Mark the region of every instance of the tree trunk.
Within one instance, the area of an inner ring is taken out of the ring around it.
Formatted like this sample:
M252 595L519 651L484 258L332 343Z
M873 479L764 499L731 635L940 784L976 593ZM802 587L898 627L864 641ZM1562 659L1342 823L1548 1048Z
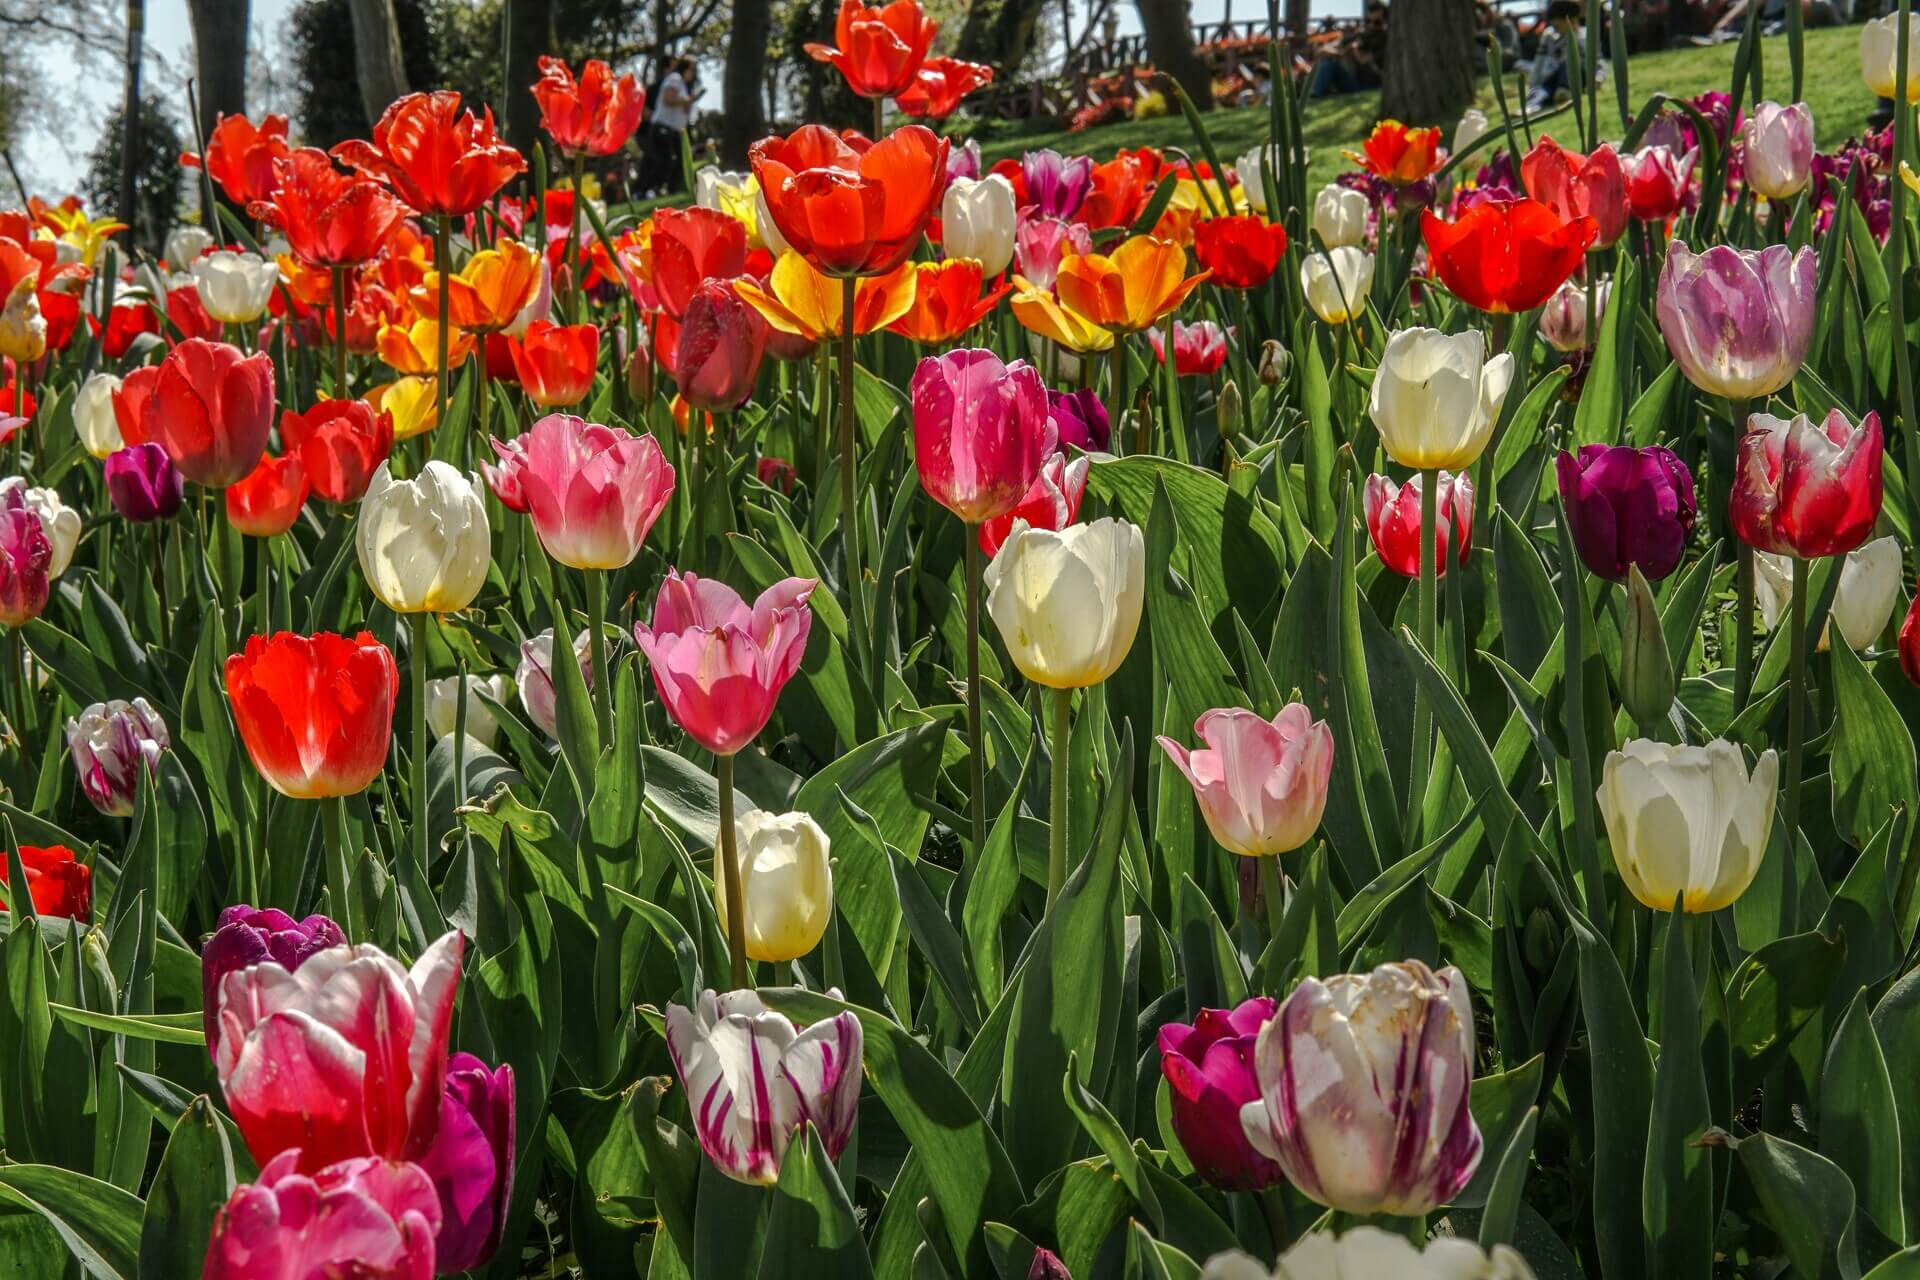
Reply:
M996 81L1014 83L1031 47L1033 34L1047 0L976 0L969 6L956 48L956 57L996 67Z
M1307 35L1311 24L1311 0L1286 0L1285 11L1285 24L1288 35L1298 39ZM1280 68L1273 68L1276 81L1280 78Z
M139 152L140 76L144 48L145 18L145 0L128 0L126 18L126 45L124 74L123 131L118 216L127 224L126 245L134 245L138 234L136 178ZM10 153L6 161L11 171L12 161ZM26 202L26 192L22 189L22 204ZM19 187L19 176L15 173L15 184Z
M1485 60L1479 57L1474 37L1475 24L1472 0L1395 0L1389 11L1385 74L1381 105L1381 116L1419 125L1450 125L1474 100L1474 69Z
M530 88L538 79L538 58L552 47L551 8L538 0L506 0L506 31L505 82L508 87L504 113L504 125L508 141L529 157L537 140L539 110ZM559 176L549 155L549 182Z
M767 126L763 106L763 87L767 77L767 57L771 20L771 0L736 0L732 9L732 27L724 66L720 147L722 163L732 167L744 167L749 146L765 134Z
M199 136L203 140L211 135L222 114L245 114L246 50L250 6L248 0L188 0L189 17L194 37ZM203 225L218 238L221 229L217 213L213 208L203 208ZM130 105L128 119L137 122L139 114L137 96ZM144 5L141 20L144 27ZM129 130L137 130L136 122Z
M391 103L409 93L409 84L403 62L401 40L392 0L350 0L355 52L356 77L364 109L370 122L377 122Z
M1195 49L1188 0L1136 0L1149 57L1156 69L1179 83L1197 110L1208 111L1213 105L1209 71Z

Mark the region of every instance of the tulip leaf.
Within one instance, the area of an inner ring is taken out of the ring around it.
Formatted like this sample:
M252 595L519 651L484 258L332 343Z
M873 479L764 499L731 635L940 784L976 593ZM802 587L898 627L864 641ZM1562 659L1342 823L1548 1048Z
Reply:
M1859 1211L1867 1216L1889 1240L1905 1239L1902 1181L1901 1133L1894 1089L1886 1060L1872 1024L1867 992L1858 991L1832 1038L1820 1076L1819 1115L1819 1154L1833 1161L1853 1184Z
M1022 1207L1013 1222L1035 1241L1049 1243L1072 1277L1096 1275L1095 1262L1128 1218L1133 1199L1105 1158L1075 1161L1050 1173L1038 1186L1031 1201Z
M1809 1280L1841 1280L1859 1274L1854 1190L1845 1173L1828 1159L1778 1136L1763 1132L1738 1140L1735 1150L1770 1224L1791 1259L1796 1274Z
M1711 1274L1713 1257L1714 1179L1710 1151L1696 1143L1710 1122L1710 1106L1702 1058L1700 1008L1688 947L1687 916L1676 903L1665 924L1661 1042L1654 1078L1652 1108L1646 1136L1642 1212L1647 1237L1650 1274L1656 1277L1696 1277ZM1603 1075L1596 1053L1594 1080L1597 1091L1613 1088L1615 1082ZM1596 1142L1605 1142L1596 1127Z
M575 634L566 612L555 598L549 604L554 636L554 660L549 664L555 692L555 734L573 781L575 795L583 808L592 791L595 765L600 749L600 734L592 700L579 664L561 659L569 652L568 638Z
M1149 1220L1158 1228L1162 1217L1160 1205L1152 1187L1144 1181L1142 1162L1133 1147L1125 1131L1102 1102L1088 1091L1080 1081L1076 1057L1070 1053L1063 1081L1063 1094L1067 1106L1102 1153Z
M766 1229L758 1274L764 1277L830 1280L857 1280L874 1274L850 1200L813 1124L806 1123L792 1139L783 1158Z
M1127 1239L1126 1280L1197 1280L1201 1268L1190 1257L1169 1245L1157 1241L1137 1221L1129 1223Z
M1607 1280L1637 1280L1645 1274L1642 1187L1654 1100L1654 1079L1641 1026L1619 964L1606 940L1582 925L1576 928L1582 1008L1588 1031L1594 1138L1593 1213L1602 1271Z
M1183 875L1175 891L1176 935L1185 982L1185 1018L1190 1023L1202 1008L1235 1008L1248 997L1247 980L1234 941L1217 916L1210 901L1191 876Z
M677 919L662 906L615 886L607 886L611 903L623 906L639 915L672 950L681 980L680 999L684 1002L694 1002L705 988L699 956L691 937Z
M0 954L0 1116L5 1119L0 1128L11 1152L31 1158L38 1154L48 1128L63 1121L51 1113L50 1100L57 1093L46 1073L49 1046L54 1030L49 1004L49 959L43 937L45 926L32 912L31 895L18 895L25 905L17 916L11 916L12 927ZM25 876L17 844L9 839L5 853L10 863L9 884L23 884Z
M206 1096L196 1097L175 1125L146 1198L139 1245L139 1271L142 1276L163 1276L199 1280L216 1215L233 1190L236 1176L233 1152L213 1105Z
M1029 1280L1031 1266L1037 1249L1033 1241L1016 1229L1001 1222L987 1222L984 1229L988 1254L999 1280Z
M1625 410L1622 365L1633 361L1632 327L1639 314L1638 291L1639 271L1632 257L1623 257L1614 279L1575 413L1571 442L1574 447L1595 443L1614 444L1620 441Z
M1479 819L1483 805L1476 800L1456 821L1453 826L1423 848L1410 854L1382 872L1350 898L1339 912L1336 930L1340 952L1346 954L1398 896L1410 885L1421 879L1428 868L1453 846Z
M1529 1112L1535 1108L1544 1074L1544 1058L1537 1054L1519 1066L1475 1079L1469 1092L1470 1110L1483 1137L1485 1156L1469 1184L1451 1203L1457 1208L1480 1208L1490 1203L1504 1158L1501 1153L1509 1152ZM1531 1150L1530 1142L1521 1150Z
M1920 969L1907 973L1895 982L1874 1008L1872 1019L1874 1033L1888 1063L1906 1064L1918 1060L1913 1055L1920 1050ZM1920 1140L1920 1091L1904 1087L1894 1090L1901 1142L1902 1173L1901 1182L1905 1219L1910 1224L1920 1224Z
M981 854L968 860L961 873L964 893L960 919L976 993L990 1007L999 1000L1005 985L1005 961L1000 933L1007 913L1019 892L1022 876L1015 836L1022 819L1021 803L1040 749L1037 735L1027 751L1018 781L991 827Z
M56 1003L47 1006L54 1016L65 1022L112 1034L165 1043L200 1046L206 1044L200 1011L172 1014L117 1015Z
M773 1194L770 1188L739 1182L725 1174L710 1160L702 1160L697 1177L694 1225L694 1245L690 1262L695 1277L716 1276L741 1277L756 1273L756 1264L762 1258Z
M1539 1107L1529 1106L1504 1148L1494 1169L1477 1238L1483 1249L1512 1242L1516 1226L1539 1113Z
M866 827L881 845L891 871L893 885L906 923L915 944L956 1011L969 1038L978 1028L981 1016L974 987L970 982L961 939L917 869L922 864L909 862L880 840L870 818L841 792L839 798L851 817Z
M1352 484L1339 486L1332 572L1325 578L1329 594L1322 620L1326 628L1325 651L1330 655L1328 723L1334 735L1337 771L1347 780L1370 842L1371 864L1364 869L1369 878L1406 852L1399 820L1398 792L1381 736L1372 689L1374 675L1382 670L1370 664L1353 556ZM1358 867L1357 850L1343 853L1343 860Z
M1571 371L1568 365L1560 365L1546 371L1519 402L1492 445L1492 471L1497 489L1523 460L1536 459L1542 455L1541 438L1547 424L1558 405L1563 387ZM1475 495L1479 501L1490 501L1491 495ZM1511 390L1506 403L1513 403Z
M1915 1245L1883 1260L1865 1275L1864 1280L1920 1280L1920 1245Z
M1848 947L1846 936L1829 937L1819 932L1806 932L1776 939L1743 958L1726 987L1727 1020L1733 1060L1734 1106L1742 1105L1769 1070L1785 1056L1802 1027L1825 1005L1842 970Z
M83 1270L94 1280L135 1280L138 1271L143 1203L133 1195L113 1185L64 1168L35 1164L0 1165L0 1200L39 1214L52 1227Z
M1886 693L1846 643L1831 645L1831 668L1834 680L1835 724L1830 738L1831 758L1830 803L1835 830L1850 843L1861 848L1895 808L1911 816L1920 811L1920 788L1916 788L1916 759L1913 737Z

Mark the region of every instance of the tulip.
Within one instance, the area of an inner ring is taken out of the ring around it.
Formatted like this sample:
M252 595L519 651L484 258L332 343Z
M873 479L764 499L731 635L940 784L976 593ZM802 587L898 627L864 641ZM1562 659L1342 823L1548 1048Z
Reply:
M910 272L914 286L913 302L906 312L888 326L891 331L923 345L947 345L984 320L1013 287L1009 282L1001 284L982 295L982 264L970 258L949 258L942 261L904 264L900 271Z
M212 234L203 227L192 224L181 224L170 231L164 244L164 261L174 271L190 270L196 260L218 246ZM216 128L215 139L217 143L219 132ZM270 167L266 178L271 181ZM229 117L243 122L242 117Z
M145 334L157 334L160 327L154 308L145 299L137 297L132 301L116 302L110 309L104 331L91 316L89 321L100 335L102 353L112 360L120 360L131 351L136 340ZM15 359L5 348L16 345L16 335L0 341L0 353ZM4 312L0 312L0 325L5 323Z
M1059 264L1068 253L1085 256L1093 251L1091 237L1086 225L1046 217L1022 216L1017 222L1014 235L1015 253L1019 273L1034 287L1050 291L1055 285Z
M537 299L542 281L542 259L524 243L508 238L473 254L458 273L443 277L449 292L448 305L449 324L465 333L492 334L508 328ZM438 315L442 272L429 269L412 292L412 302L421 315Z
M1657 288L1657 316L1667 346L1685 374L1698 388L1739 402L1769 395L1791 383L1805 358L1812 339L1818 266L1811 246L1796 253L1780 244L1755 251L1716 245L1697 255L1676 239L1669 247Z
M827 834L806 812L775 814L751 809L736 817L738 845L735 866L742 886L746 955L755 961L780 963L807 955L817 946L832 915L833 887L829 856L831 843ZM715 894L714 907L723 934L729 925L726 894Z
M939 120L950 116L968 95L992 82L995 75L993 67L952 57L930 55L915 74L914 83L895 97L895 102L902 112L915 117Z
M708 279L730 279L744 274L748 242L743 224L724 213L696 206L688 209L662 209L652 218L652 282L663 310L677 318L683 317L694 293Z
M1268 215L1273 211L1274 203L1269 198L1262 166L1263 152L1257 147L1243 153L1235 160L1233 168L1243 190L1248 206L1257 213ZM1288 161L1279 146L1271 144L1264 149L1266 165L1277 182Z
M1327 1230L1302 1237L1279 1257L1277 1273L1243 1253L1231 1252L1215 1255L1200 1273L1199 1280L1386 1280L1535 1280L1534 1273L1518 1251L1503 1244L1487 1249L1469 1239L1453 1236L1434 1236L1418 1248L1405 1237L1371 1226L1360 1226L1337 1238Z
M1160 171L1158 155L1144 148L1135 152L1119 152L1111 161L1094 165L1091 175L1091 190L1081 211L1081 221L1093 229L1131 226L1143 213L1153 193Z
M773 222L787 242L819 270L833 276L881 275L910 257L928 219L943 196L948 143L921 125L907 125L875 143L858 136L848 140L821 125L806 125L787 138L771 137L754 144L750 152L751 164Z
M26 874L28 895L36 915L67 918L87 923L91 916L91 867L78 861L73 850L64 846L41 847L21 845L16 848ZM4 848L0 848L0 889L9 886L11 860ZM5 895L0 893L0 909L8 909Z
M1589 570L1608 581L1624 581L1630 566L1636 566L1649 581L1661 581L1677 568L1694 525L1696 505L1693 480L1684 463L1669 448L1592 445L1582 446L1577 454L1561 451L1556 458L1558 484L1576 551Z
M535 320L522 338L509 338L509 349L517 378L530 401L543 408L568 407L580 403L591 393L600 349L600 329L593 323L565 326Z
M949 258L971 258L979 260L983 276L992 277L1004 272L1013 259L1015 230L1018 220L1012 187L998 174L979 180L955 179L948 184L941 206L942 253Z
M1379 965L1369 973L1304 979L1260 1031L1254 1055L1261 1097L1240 1112L1245 1133L1255 1150L1277 1162L1293 1186L1313 1202L1347 1213L1416 1217L1451 1201L1467 1185L1480 1161L1483 1140L1467 1104L1474 1061L1474 1026L1466 980L1451 966L1436 973L1417 960Z
M1204 818L1217 844L1247 858L1274 855L1300 848L1317 831L1325 804L1333 757L1333 734L1324 722L1315 722L1304 705L1292 702L1270 721L1250 711L1234 708L1209 710L1196 721L1195 731L1208 746L1191 752L1164 735L1156 739L1193 788Z
M50 591L50 568L53 557L53 549L40 519L18 495L0 495L0 626L18 627L39 616L46 606Z
M1564 222L1573 222L1584 216L1593 217L1597 230L1593 247L1610 248L1624 232L1628 221L1626 178L1622 162L1611 144L1602 144L1587 156L1565 150L1552 137L1542 137L1521 161L1521 177L1529 196L1547 207Z
M1372 286L1375 256L1353 245L1341 245L1322 252L1304 255L1300 269L1301 283L1308 304L1322 322L1332 325L1344 324L1364 313Z
M682 326L674 360L674 368L681 395L701 409L732 411L751 396L767 346L767 321L727 283L709 280L694 293Z
M1068 219L1078 212L1090 193L1093 162L1089 156L1065 158L1051 148L1042 148L1025 152L1020 163L1029 203L1039 216Z
M295 1149L266 1163L255 1182L236 1187L216 1216L203 1265L204 1280L307 1280L350 1275L359 1280L428 1280L435 1267L434 1234L442 1228L441 1208L430 1177L416 1165L369 1158L345 1160L308 1174L299 1171L300 1152Z
M986 350L959 350L920 361L912 382L916 464L923 490L970 525L1011 512L1031 488L1043 462L1056 448L1057 429L1050 414L1045 389L1036 371L1020 360L1007 366Z
M1584 349L1589 345L1588 320L1589 292L1583 285L1570 278L1556 291L1542 309L1539 325L1541 336L1557 350L1568 353ZM1598 294L1593 300L1593 319L1596 326L1603 317L1610 297L1611 281L1603 279L1598 286Z
M426 689L426 724L436 738L444 738L455 733L462 700L465 705L465 735L485 746L492 746L499 729L487 699L503 704L507 694L507 679L501 675L486 677L468 674L465 678L465 697L461 697L461 681L459 677L447 677L428 681Z
M114 395L122 387L122 379L114 374L101 372L90 376L75 395L72 412L75 431L86 451L97 459L103 460L124 446L113 404Z
M1122 520L1107 518L1053 532L1016 523L985 572L988 610L1016 667L1032 682L1055 689L1083 688L1106 681L1118 668L1133 644L1140 620L1145 588L1145 545L1140 529Z
M251 635L242 651L226 659L225 678L237 730L256 768L275 790L292 799L317 799L357 794L368 786L385 762L398 683L397 667L390 652L367 631L350 638L327 632L306 636L283 632L270 637Z
M197 338L211 340L220 338L223 332L222 325L208 311L201 300L192 276L188 276L174 282L166 291L165 300L166 317L171 327L170 338L177 337L183 339Z
M1451 152L1455 155L1461 154L1492 130L1486 114L1478 108L1469 108L1463 114L1456 126L1451 143Z
M1250 1147L1240 1121L1241 1109L1261 1096L1254 1068L1255 1045L1260 1029L1278 1009L1275 998L1256 995L1231 1010L1202 1008L1193 1024L1167 1023L1157 1033L1162 1072L1169 1088L1169 1110L1174 1131L1189 1161L1208 1183L1224 1190L1258 1190L1276 1184L1282 1176L1278 1165Z
M1090 387L1070 392L1048 391L1049 410L1056 423L1059 447L1063 450L1070 445L1083 451L1096 452L1105 451L1110 445L1111 424L1106 408Z
M1698 148L1677 154L1671 147L1656 145L1643 147L1626 158L1624 169L1628 210L1634 218L1646 221L1662 221L1674 215L1684 206Z
M1075 353L1106 351L1114 347L1115 333L1062 304L1052 293L1035 287L1022 277L1016 275L1010 305L1015 318L1032 333L1050 340Z
M699 1143L716 1170L737 1181L762 1184L776 1183L786 1149L803 1122L813 1124L829 1159L837 1159L852 1136L863 1077L863 1028L850 1010L800 1030L784 1016L766 1008L754 990L736 990L720 995L709 989L700 994L693 1009L670 1003L666 1011L666 1040L679 1078L687 1093Z
M142 523L171 518L179 510L183 497L183 477L160 445L146 442L118 450L104 461L104 477L109 497L118 513L131 522Z
M187 479L209 487L225 487L245 477L260 460L273 427L274 377L272 360L264 351L248 356L230 344L191 339L177 344L161 364L141 420Z
M1283 226L1253 215L1237 215L1203 220L1194 230L1194 252L1199 264L1208 271L1216 284L1233 289L1252 289L1264 284L1272 277L1286 251L1288 240Z
M1748 187L1771 201L1789 200L1800 193L1810 182L1814 152L1813 120L1810 108L1804 101L1785 106L1772 102L1761 102L1746 118L1742 126L1743 154L1743 176Z
M1193 291L1210 277L1206 271L1186 277L1186 253L1176 244L1149 235L1128 237L1112 254L1065 255L1060 265L1056 286L1061 303L1091 323L1110 330L1125 332L1148 328L1178 308Z
M1484 336L1476 329L1449 336L1433 329L1415 328L1396 331L1389 337L1371 388L1370 413L1387 455L1400 465L1417 470L1464 469L1477 460L1490 440L1513 375L1513 356L1504 352L1487 359Z
M1421 555L1423 475L1415 474L1402 486L1383 475L1375 474L1368 478L1363 493L1364 512L1372 543L1382 562L1393 571L1408 578L1419 576ZM1471 481L1465 473L1456 476L1442 470L1438 474L1436 504L1436 578L1444 578L1452 562L1465 569L1469 561L1475 496Z
M1077 518L1090 470L1090 461L1082 456L1069 463L1060 453L1048 457L1027 493L1011 511L984 521L978 527L979 547L989 560L998 553L1016 522L1023 521L1032 528L1056 531L1067 528Z
M1873 646L1888 623L1899 598L1902 573L1901 551L1896 537L1888 536L1867 542L1847 553L1841 565L1829 616L1850 648L1860 653ZM1759 551L1755 555L1755 596L1763 625L1770 630L1778 624L1790 604L1793 558ZM1824 627L1817 648L1829 648L1832 626Z
M1916 592L1915 600L1904 618L1898 635L1897 646L1902 671L1911 683L1920 686L1920 592Z
M309 479L298 455L291 454L278 458L265 455L246 477L226 489L224 499L228 521L236 531L250 537L271 538L287 532L296 521L311 491Z
M541 110L540 126L553 139L558 150L565 156L609 156L621 150L639 125L647 96L630 73L615 78L607 62L595 58L587 61L577 82L564 60L543 55L537 60L541 79L530 89Z
M488 442L500 462L498 466L483 462L480 468L482 476L491 492L508 510L524 514L529 510L522 484L521 473L525 463L526 451L525 436L519 436L506 441L490 438Z
M780 255L763 286L745 277L732 282L733 291L757 312L775 333L789 335L809 344L841 336L844 325L844 283L820 273L800 254L790 250ZM884 275L862 278L857 282L852 323L856 336L888 327L912 310L916 302L920 269L938 270L942 264L905 263Z
M395 442L407 440L431 430L439 423L436 380L432 377L402 377L388 384L370 389L365 397L369 405L377 411L391 416Z
M437 1135L431 1148L419 1159L418 1168L430 1178L438 1194L441 1222L435 1243L435 1268L441 1276L476 1269L491 1259L498 1246L512 1193L516 1141L515 1078L511 1064L492 1069L474 1055L457 1051L447 1058Z
M51 553L47 569L48 582L58 580L69 566L83 531L83 522L79 513L65 504L56 490L42 487L29 487L23 478L16 476L0 481L0 502L10 495L39 519Z
M675 722L702 746L720 756L730 756L750 744L770 718L782 688L798 670L805 651L812 616L806 602L817 583L792 577L765 590L750 607L726 584L672 570L661 585L651 623L634 623L635 640L649 661L657 691Z
M361 501L355 535L358 558L370 588L382 602L399 613L452 612L466 608L485 583L491 557L490 530L485 504L472 480L438 459L428 462L415 480L394 481L389 466L376 470Z
M48 326L32 276L20 279L4 296L4 305L0 307L0 355L18 363L29 364L39 361L49 348Z
M1388 119L1377 122L1365 143L1363 153L1345 152L1346 156L1374 176L1395 186L1406 186L1427 179L1445 163L1447 152L1440 146L1441 134L1438 128L1410 128L1397 120Z
M82 793L104 815L124 817L133 815L141 765L150 776L157 768L160 756L172 745L165 722L143 697L130 702L120 699L92 704L65 724L66 739Z
M242 903L224 908L219 917L216 928L203 947L201 957L204 1031L210 1055L217 1059L220 1035L219 994L226 974L270 961L291 973L319 952L348 943L341 928L326 915L312 914L297 922L277 908L257 909Z
M257 127L243 115L222 113L208 136L205 156L182 155L183 167L204 168L231 201L242 207L271 197L279 183L277 162L289 154L287 117L269 113ZM168 237L167 260L178 270L215 244L212 236L203 228L184 226Z
M1867 539L1879 515L1883 499L1882 434L1877 414L1871 412L1854 428L1836 408L1817 429L1804 414L1790 421L1754 413L1740 442L1729 509L1730 524L1736 535L1754 549L1809 559L1851 551Z
M474 211L527 166L519 152L496 136L490 107L477 120L471 112L460 113L460 95L453 90L408 94L389 105L373 128L371 142L355 138L333 147L332 155L352 168L388 183L404 203L418 213L460 218Z
M1903 97L1908 104L1920 100L1920 22L1909 18L1907 33L1907 75L1904 87L1898 81L1898 64L1899 14L1890 13L1885 16L1868 21L1862 28L1859 47L1863 80L1870 91L1878 97L1893 98Z
M220 250L192 262L191 271L198 298L210 318L223 324L239 324L256 322L265 311L274 290L280 281L279 267L273 261L253 255Z
M250 214L284 235L294 259L310 268L357 267L377 255L401 224L406 210L380 182L339 173L326 153L315 148L302 148L275 162L276 186L270 195L256 196L247 206Z
M853 93L866 98L884 98L910 89L938 30L938 24L927 17L916 0L894 0L871 6L859 0L841 0L835 23L835 46L809 42L803 48L816 61L832 64L841 71Z
M1719 738L1702 747L1635 739L1607 755L1597 796L1614 860L1626 888L1644 905L1661 913L1672 910L1678 898L1687 913L1712 912L1733 904L1753 880L1767 846L1775 806L1778 760L1772 749L1760 754L1750 777L1739 747Z
M442 332L439 322L432 317L410 317L399 323L382 323L378 331L376 346L380 359L400 374L416 376L434 375L439 369L439 354ZM472 334L450 332L447 336L447 368L459 368L472 352L477 341Z
M605 426L568 415L552 414L538 420L523 439L525 457L518 469L519 482L536 531L546 552L562 564L581 569L614 569L630 564L675 490L675 473L653 436L635 436L624 428Z
M322 399L303 414L289 411L281 416L281 441L289 456L297 455L315 494L335 504L356 503L363 496L374 472L386 463L394 443L394 422L390 412L377 411L363 400Z
M1211 376L1223 366L1228 356L1228 332L1212 321L1197 321L1191 324L1176 320L1173 324L1173 342L1176 377ZM1157 361L1166 364L1165 342L1160 329L1149 329L1146 334Z
M1423 209L1422 227L1432 272L1449 291L1474 308L1496 314L1525 312L1543 304L1580 263L1600 227L1590 215L1565 220L1542 202L1527 200L1487 200L1474 205L1451 223Z
M515 677L523 707L534 724L549 737L557 737L557 695L552 674L554 632L549 628L521 644L521 655ZM583 630L573 640L572 647L575 659L590 692L594 689L594 673L591 661L591 635Z

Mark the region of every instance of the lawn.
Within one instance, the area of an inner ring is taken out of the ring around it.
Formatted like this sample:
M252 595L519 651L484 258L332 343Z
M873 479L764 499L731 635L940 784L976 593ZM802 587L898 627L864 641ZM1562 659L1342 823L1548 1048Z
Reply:
M1804 98L1813 109L1819 146L1826 150L1859 131L1874 101L1859 78L1857 26L1812 30L1805 34ZM1179 115L1096 128L1079 134L1038 130L1005 131L981 141L988 162L1041 146L1105 156L1118 148L1145 145L1191 146L1192 135ZM1706 48L1689 48L1636 55L1628 67L1628 81L1635 110L1655 90L1683 97L1729 87L1735 43ZM1306 132L1310 148L1310 176L1317 186L1349 167L1339 150L1356 145L1378 113L1379 93L1369 92L1313 101L1305 107ZM1264 140L1268 115L1263 107L1218 111L1207 118L1208 129L1223 158L1237 155ZM1787 39L1783 36L1763 40L1762 86L1768 96L1785 100L1791 88ZM1616 89L1609 83L1601 87L1602 116L1619 135ZM1497 119L1496 97L1491 82L1483 82L1478 104ZM1556 123L1563 130L1573 130L1570 116Z

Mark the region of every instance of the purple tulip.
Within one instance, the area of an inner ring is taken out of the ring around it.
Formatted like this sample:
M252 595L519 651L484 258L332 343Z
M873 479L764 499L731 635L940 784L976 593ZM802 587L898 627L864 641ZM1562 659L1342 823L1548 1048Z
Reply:
M1160 1027L1158 1038L1163 1073L1168 1083L1172 1125L1188 1158L1205 1181L1224 1190L1257 1190L1277 1183L1282 1175L1278 1164L1252 1148L1241 1125L1241 1110L1261 1097L1254 1066L1256 1041L1261 1027L1274 1015L1278 1002L1270 996L1250 997L1233 1010L1201 1009L1193 1025L1171 1023Z
M1657 317L1667 345L1686 376L1701 390L1733 400L1749 400L1770 394L1789 384L1798 372L1810 346L1814 321L1817 269L1815 253L1809 245L1795 253L1782 244L1749 251L1718 244L1696 255L1677 239L1671 243L1657 287Z
M291 973L317 953L348 942L341 928L326 915L312 914L298 921L276 908L257 909L247 904L236 904L222 910L216 929L202 948L203 1021L209 1054L215 1054L220 1036L218 1012L220 984L228 973L270 961Z
M131 817L142 765L150 775L171 743L166 723L143 696L130 702L120 699L92 704L66 723L66 738L82 792L97 810L109 816Z
M1679 563L1697 513L1693 480L1685 464L1668 448L1588 444L1574 454L1563 451L1555 459L1559 486L1578 555L1592 572L1611 581L1625 580L1630 566L1637 565L1648 581L1658 581L1671 574Z
M1104 452L1110 447L1111 427L1108 412L1097 394L1091 389L1084 388L1071 392L1048 391L1049 409L1057 427L1058 445L1063 453L1069 444L1086 452Z
M1811 175L1815 141L1811 110L1804 102L1784 106L1774 102L1761 102L1743 124L1744 176L1748 186L1771 201L1789 200L1805 188Z
M948 154L947 175L950 182L956 178L979 179L981 171L981 149L977 140L969 138L962 143L950 147Z
M1276 1161L1293 1186L1316 1203L1356 1215L1419 1216L1451 1201L1469 1182L1481 1158L1483 1141L1468 1106L1474 1055L1474 1029L1467 984L1457 967L1435 972L1418 960L1380 965L1370 973L1304 979L1259 1033L1253 1058L1261 1096L1241 1110L1242 1125L1255 1150Z
M171 518L181 507L184 479L161 445L149 442L121 449L109 456L104 463L106 485L115 509L128 521L139 523Z
M1091 191L1093 162L1088 156L1063 157L1055 150L1045 148L1026 152L1021 162L1030 207L1044 216L1069 220L1079 210Z
M39 616L46 606L50 592L50 577L53 549L41 519L16 488L11 495L0 497L0 626L17 627Z
M489 1261L498 1246L512 1191L516 1135L513 1069L507 1063L493 1070L472 1054L460 1052L450 1055L441 1103L439 1129L433 1145L419 1163L432 1180L439 1196L442 1221L436 1240L436 1270L443 1275L472 1269Z

